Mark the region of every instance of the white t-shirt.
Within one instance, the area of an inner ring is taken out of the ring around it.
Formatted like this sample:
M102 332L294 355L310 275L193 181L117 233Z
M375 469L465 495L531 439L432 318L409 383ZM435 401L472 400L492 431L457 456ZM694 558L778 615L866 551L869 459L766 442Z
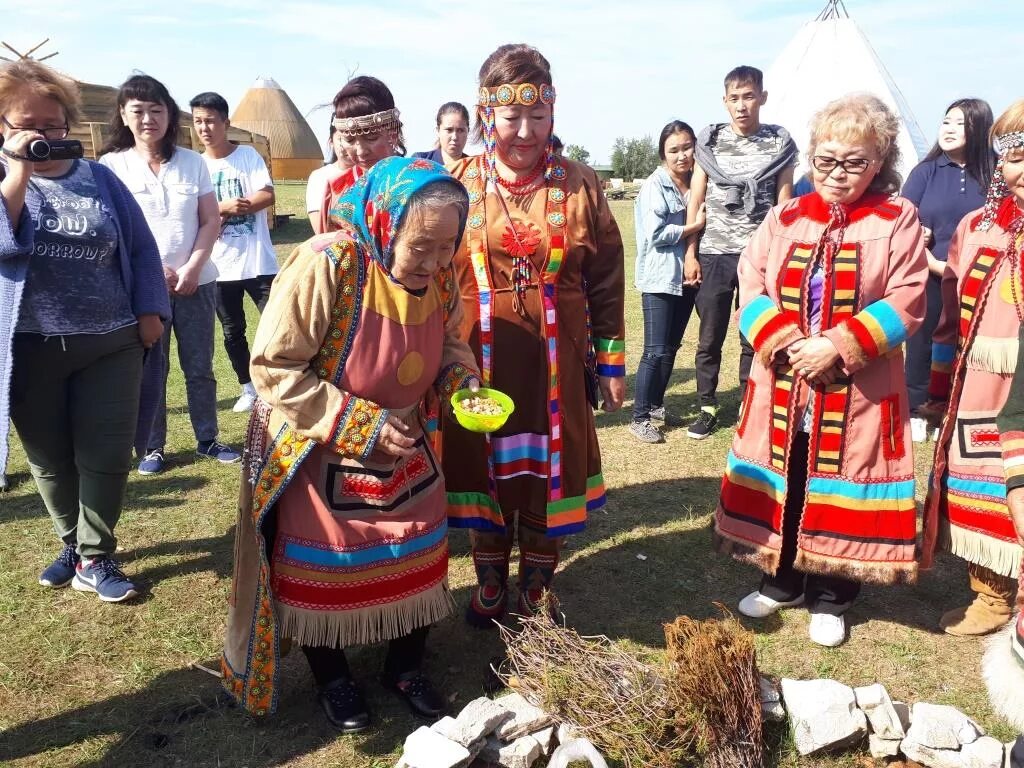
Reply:
M184 266L192 255L199 228L198 206L200 196L214 192L209 174L201 156L192 150L178 147L169 162L161 164L158 174L153 173L145 159L133 149L106 154L98 161L111 169L126 186L139 204L156 241L163 264L176 270ZM200 272L199 285L207 284L217 279L217 268L210 259Z
M306 194L306 201L307 213L319 211L323 204L328 185L333 181L341 176L345 171L339 168L336 163L331 163L313 171L308 178Z
M219 282L236 281L278 273L278 264L269 233L268 211L264 209L255 213L229 217L223 224L220 235L214 246L211 260L217 265ZM206 163L218 202L249 196L267 187L273 187L273 183L265 163L257 151L249 145L239 145L226 158L212 159L206 153L202 156Z

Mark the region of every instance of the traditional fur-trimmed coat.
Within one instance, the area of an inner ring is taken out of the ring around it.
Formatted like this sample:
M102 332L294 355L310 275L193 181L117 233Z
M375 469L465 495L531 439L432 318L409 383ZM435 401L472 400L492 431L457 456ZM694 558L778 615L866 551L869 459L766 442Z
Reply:
M935 449L934 468L925 507L923 566L929 565L936 546L1003 576L1016 577L1020 569L1021 551L1007 507L999 429L995 421L1008 396L1017 360L1019 320L1011 278L1014 269L1007 249L1021 247L1010 243L1009 231L1021 214L1012 197L1005 200L990 230L978 230L984 211L976 211L963 218L954 235L942 284L943 312L933 338L932 371L929 393L931 399L948 403Z
M914 479L902 344L920 326L925 309L924 287L927 271L923 234L914 205L899 197L868 194L850 206L828 206L816 192L774 207L757 231L740 259L740 330L755 348L756 358L744 396L741 418L728 459L715 521L717 547L774 574L779 565L792 440L807 408L811 409L808 479L795 560L796 569L878 583L913 581L917 575ZM821 334L833 342L841 357L842 372L835 384L812 389L794 373L783 351L796 340L809 336L809 286L816 261L823 267Z

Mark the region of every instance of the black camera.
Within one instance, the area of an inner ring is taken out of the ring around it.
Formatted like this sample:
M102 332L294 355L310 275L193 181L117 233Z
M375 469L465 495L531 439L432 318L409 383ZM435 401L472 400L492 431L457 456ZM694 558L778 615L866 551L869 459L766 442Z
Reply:
M84 153L82 142L75 140L62 140L48 141L44 139L38 139L29 143L27 150L27 156L32 160L38 162L56 160L64 160L79 159L83 157Z

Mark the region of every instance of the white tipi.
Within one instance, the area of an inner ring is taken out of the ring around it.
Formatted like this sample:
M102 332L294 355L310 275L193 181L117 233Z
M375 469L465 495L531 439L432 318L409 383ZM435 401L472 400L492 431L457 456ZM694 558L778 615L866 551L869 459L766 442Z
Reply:
M829 101L851 92L869 92L880 98L900 116L902 124L898 142L902 156L900 172L904 179L917 162L927 153L929 147L906 101L862 31L850 17L842 0L828 0L827 5L815 19L805 24L768 70L765 85L769 97L762 114L763 121L782 125L788 129L802 152L797 178L807 170L806 150L809 143L809 122L813 115Z

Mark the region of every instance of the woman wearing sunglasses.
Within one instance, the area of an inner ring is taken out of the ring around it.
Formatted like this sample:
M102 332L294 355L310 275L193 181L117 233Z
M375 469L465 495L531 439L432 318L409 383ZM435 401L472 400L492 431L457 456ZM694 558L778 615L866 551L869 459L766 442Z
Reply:
M740 327L756 354L715 517L718 548L765 571L758 589L740 601L739 612L758 619L786 607L806 605L810 613L809 638L823 646L837 646L845 640L844 617L864 582L890 584L913 581L917 575L914 481L902 344L922 324L927 267L924 238L914 205L898 196L898 119L876 96L852 95L828 104L813 120L810 154L814 192L773 208L740 258Z

